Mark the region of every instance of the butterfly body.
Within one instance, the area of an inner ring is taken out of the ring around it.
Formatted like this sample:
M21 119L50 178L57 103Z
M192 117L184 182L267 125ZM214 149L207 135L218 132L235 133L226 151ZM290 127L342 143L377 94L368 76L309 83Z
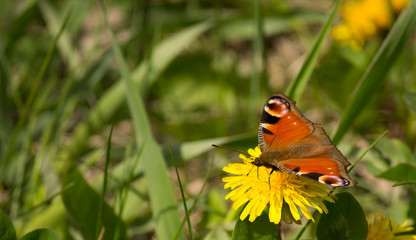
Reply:
M283 94L274 94L269 98L264 107L258 132L258 137L259 143L262 153L253 163L254 165L267 167L276 170L283 170L298 175L312 179L324 184L339 187L346 187L353 186L357 183L350 178L346 172L346 168L350 164L341 153L333 144L321 126L310 121L302 115L295 105L295 102Z

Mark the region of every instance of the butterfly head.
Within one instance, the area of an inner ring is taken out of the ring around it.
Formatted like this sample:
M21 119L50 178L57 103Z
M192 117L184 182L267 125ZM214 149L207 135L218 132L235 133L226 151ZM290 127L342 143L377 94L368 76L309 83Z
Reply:
M271 169L276 171L280 169L279 166L280 165L274 164L274 161L281 159L283 157L281 152L279 151L267 151L265 152L264 152L252 162L252 164L258 167L263 166Z

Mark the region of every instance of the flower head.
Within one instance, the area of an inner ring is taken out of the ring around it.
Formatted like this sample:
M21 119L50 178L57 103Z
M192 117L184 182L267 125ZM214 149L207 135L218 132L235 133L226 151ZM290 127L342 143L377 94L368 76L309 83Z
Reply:
M240 216L240 220L244 220L249 214L249 221L253 222L263 211L268 204L270 206L269 213L269 218L271 222L278 224L282 219L288 223L300 220L301 213L308 219L314 220L308 208L316 208L320 213L329 212L322 200L334 202L333 198L328 195L330 188L325 185L309 179L284 171L274 171L270 174L272 170L263 166L257 167L251 163L261 155L260 147L253 149L249 149L247 153L251 156L247 157L242 154L239 156L245 163L233 163L223 168L223 171L237 176L224 177L225 189L230 188L232 190L225 198L234 201L233 207L235 210L247 203Z
M380 239L387 240L416 240L416 235L399 235L397 234L414 230L412 227L406 227L408 221L406 221L401 225L393 222L391 216L388 218L384 218L384 212L379 215L376 213L375 214L367 217L369 231L367 236L367 240L376 240Z
M332 29L332 34L335 40L344 45L349 45L355 49L359 49L363 46L365 42L378 33L383 31L389 29L393 21L394 15L400 13L408 4L410 0L357 0L353 1L348 1L342 5L342 15L343 21L340 25L336 26Z

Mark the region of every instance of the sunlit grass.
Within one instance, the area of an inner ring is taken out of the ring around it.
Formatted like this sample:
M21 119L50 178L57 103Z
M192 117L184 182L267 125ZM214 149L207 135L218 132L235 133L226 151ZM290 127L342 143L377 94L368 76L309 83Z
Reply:
M240 151L258 144L256 136L262 105L272 92L287 92L296 100L298 108L312 121L321 123L350 162L354 163L382 132L389 131L362 159L350 175L360 183L350 191L366 212L376 212L382 209L397 222L415 221L414 206L416 195L412 184L415 179L404 179L397 173L405 163L413 171L416 137L415 115L416 91L414 57L416 53L413 36L416 23L415 0L397 19L389 34L370 40L360 51L336 45L327 35L334 23L339 22L334 1L323 0L322 5L312 6L306 1L293 2L235 1L166 1L162 3L148 0L139 2L121 1L114 2L66 1L58 3L46 0L0 3L0 136L0 235L7 233L20 239L26 233L36 230L33 234L49 234L54 237L81 239L127 239L131 238L156 239L187 239L192 236L183 226L186 218L195 239L212 238L231 238L235 226L241 232L261 224L235 223L238 215L224 198L228 192L223 189L221 169L231 162L238 162L238 153L211 148L212 143ZM284 239L293 239L302 227L282 227ZM172 144L172 157L167 150L167 141ZM174 169L180 174L181 190ZM176 168L172 167L171 158L175 158ZM394 181L387 184L380 177Z

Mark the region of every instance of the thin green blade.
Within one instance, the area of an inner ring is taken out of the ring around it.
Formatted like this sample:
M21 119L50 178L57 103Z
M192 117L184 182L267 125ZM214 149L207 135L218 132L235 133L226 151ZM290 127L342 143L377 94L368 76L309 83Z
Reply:
M331 14L319 34L313 46L295 79L292 81L286 93L287 96L296 101L300 98L301 95L304 90L309 79L315 66L320 52L323 46L325 39L329 32L332 22L337 11L340 5L340 1L338 0L335 4L334 8L332 9Z
M386 79L385 77L395 61L401 53L409 38L414 31L416 24L416 0L412 0L409 4L407 8L402 12L389 33L358 84L350 100L344 113L339 126L333 138L334 144L338 144L346 132L352 125L357 116L364 108L371 97L377 93L377 89L383 84Z

